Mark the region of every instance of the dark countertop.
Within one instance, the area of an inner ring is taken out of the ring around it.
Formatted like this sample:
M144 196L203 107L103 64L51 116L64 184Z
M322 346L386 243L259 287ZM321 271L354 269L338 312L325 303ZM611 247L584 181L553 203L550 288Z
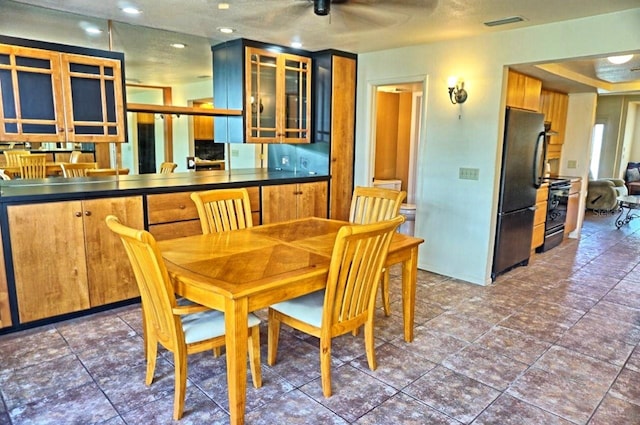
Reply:
M61 177L23 181L18 180L0 181L0 203L19 203L41 201L84 199L89 196L97 198L101 197L124 196L159 193L167 193L193 190L195 186L200 186L198 190L205 190L217 187L241 187L261 185L275 185L291 183L299 183L319 181L325 181L329 180L329 175L313 175L288 171L276 171L264 169L240 169L239 170L184 172L168 174L151 174L79 178L68 179Z

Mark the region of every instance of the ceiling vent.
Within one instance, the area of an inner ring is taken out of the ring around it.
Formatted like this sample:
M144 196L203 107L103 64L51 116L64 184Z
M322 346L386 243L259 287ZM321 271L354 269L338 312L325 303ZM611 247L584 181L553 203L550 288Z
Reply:
M493 21L484 22L484 25L491 27L496 26L504 25L519 22L526 20L522 17L518 16L512 16L514 17L509 17Z

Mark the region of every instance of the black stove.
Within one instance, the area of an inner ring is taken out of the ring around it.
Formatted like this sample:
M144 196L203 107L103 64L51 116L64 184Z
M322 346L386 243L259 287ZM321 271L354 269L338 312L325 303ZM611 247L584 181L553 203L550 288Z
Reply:
M549 177L542 180L549 183L549 192L547 206L547 211L545 225L545 235L543 244L537 248L537 252L544 252L558 245L563 241L564 235L565 222L567 213L567 207L571 183L569 179L561 178L555 178Z

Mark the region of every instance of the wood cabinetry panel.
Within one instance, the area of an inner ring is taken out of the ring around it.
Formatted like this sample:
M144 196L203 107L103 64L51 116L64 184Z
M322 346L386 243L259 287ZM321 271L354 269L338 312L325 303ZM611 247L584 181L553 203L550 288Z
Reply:
M279 222L299 218L315 216L325 218L327 217L327 182L315 182L313 183L291 184L272 186L264 186L262 189L262 210L263 224Z
M580 193L582 184L581 179L577 178L576 179L572 179L568 202L567 205L567 215L565 223L565 228L564 232L565 236L574 231L577 227L580 199Z
M506 101L506 106L529 110L538 111L539 108L542 82L535 78L510 70L508 72L508 79Z
M564 142L566 127L566 123L568 107L568 95L566 94L549 90L543 89L540 96L539 110L545 115L545 121L551 123L551 129L555 134L549 137L549 145L562 145ZM559 149L553 149L554 152L561 150Z
M149 225L149 231L157 241L196 235L203 233L199 218L194 220L181 221Z
M531 246L531 251L543 244L544 240L544 236L548 201L548 184L544 183L536 192L536 208L534 216L534 223Z
M84 228L81 201L71 201L13 206L7 207L9 223L16 290L20 322L23 323L89 308L90 304L87 282L87 268L84 241Z
M6 271L4 259L4 248L0 243L0 328L8 327L12 325L12 321L10 309L10 305L8 293L8 288L6 276ZM0 234L0 241L1 239L1 232Z
M136 281L127 256L119 237L108 229L104 219L111 214L116 215L123 224L138 229L143 229L144 225L143 220L142 196L88 200L82 201L83 206L85 238L90 306L94 307L128 299L134 298L140 295Z
M194 203L190 197L191 192L179 192L175 193L150 195L147 196L147 203L148 221L150 225L154 224L172 222L186 220L198 219L198 214Z

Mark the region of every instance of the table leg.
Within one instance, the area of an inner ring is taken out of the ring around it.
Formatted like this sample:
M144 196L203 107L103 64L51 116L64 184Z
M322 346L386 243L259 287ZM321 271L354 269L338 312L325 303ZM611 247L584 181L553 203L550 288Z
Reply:
M237 300L227 299L225 305L225 320L227 367L227 374L229 403L230 421L230 425L239 425L244 424L244 419L246 400L246 360L248 345L248 306L246 297Z
M418 248L416 247L411 250L410 257L402 263L402 280L404 331L404 338L406 342L413 342L415 301L417 273L417 262Z
M620 229L625 223L625 222L626 221L621 219L623 214L624 214L624 206L620 205L620 211L615 223L616 228Z

